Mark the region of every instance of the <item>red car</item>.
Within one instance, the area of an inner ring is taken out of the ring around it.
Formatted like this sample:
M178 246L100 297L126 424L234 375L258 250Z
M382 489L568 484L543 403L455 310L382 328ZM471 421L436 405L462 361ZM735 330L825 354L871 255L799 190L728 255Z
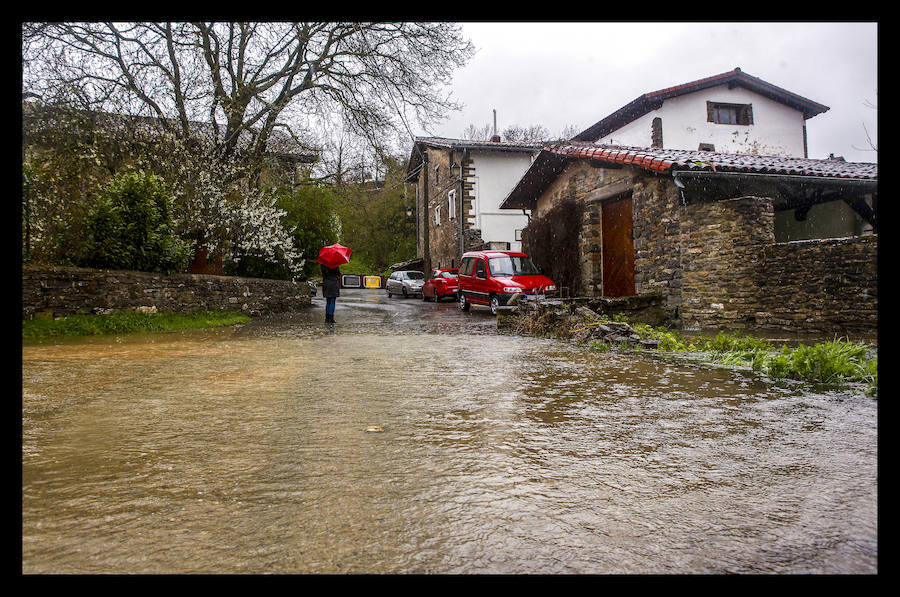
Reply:
M532 299L549 295L556 295L557 289L553 280L542 274L525 253L510 251L473 251L464 254L460 264L458 280L459 308L464 311L468 311L471 304L488 305L495 316L499 310L507 305L508 301L516 294Z
M433 300L437 302L441 299L448 296L456 298L458 289L458 268L433 269L431 277L423 284L423 301Z

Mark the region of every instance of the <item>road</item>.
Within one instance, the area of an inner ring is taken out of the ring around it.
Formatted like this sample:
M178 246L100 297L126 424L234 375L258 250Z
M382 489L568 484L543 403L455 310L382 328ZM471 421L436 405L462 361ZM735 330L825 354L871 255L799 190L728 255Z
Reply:
M487 307L474 306L467 312L461 312L455 300L447 299L437 303L417 298L388 297L384 289L348 289L344 288L336 303L334 331L338 332L351 329L355 331L382 330L387 333L401 333L496 334L496 317L492 315ZM284 316L274 316L274 319L289 319L291 323L325 327L324 316L325 300L319 291L318 296L312 298L312 305L310 309Z

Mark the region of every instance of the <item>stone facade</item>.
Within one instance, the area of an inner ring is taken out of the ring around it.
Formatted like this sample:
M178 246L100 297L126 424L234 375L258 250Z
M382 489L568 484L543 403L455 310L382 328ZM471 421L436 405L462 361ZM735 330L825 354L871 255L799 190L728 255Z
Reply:
M487 248L516 249L520 243L516 233L527 225L527 214L500 209L499 205L530 164L532 156L541 148L536 144L505 143L498 141L473 141L437 138L419 138L414 145L408 166L408 180L416 183L417 235L417 254L423 257L425 269L441 267L458 267L462 252ZM451 165L462 166L452 170Z
M450 168L453 159L458 163L462 153L445 150L427 149L428 157L427 193L428 205L426 210L423 198L426 194L424 187L426 177L420 176L418 184L420 228L424 225L423 218L428 217L427 229L428 233L427 238L431 268L458 267L460 254L459 232L460 226L459 201L460 183L451 173ZM481 247L482 242L478 231L472 230L466 225L463 230L467 246ZM463 196L463 213L468 214L471 209L471 196ZM464 163L464 176L471 171L471 162ZM471 184L463 187L471 194ZM419 247L420 254L424 254L424 247Z
M575 197L585 202L584 223L581 231L579 260L583 271L581 297L602 296L602 202L630 193L632 199L635 291L637 295L661 295L670 323L688 329L756 329L819 333L874 332L877 328L877 236L775 243L773 200L763 197L740 197L716 201L694 200L685 204L673 178L635 167L596 167L581 159L568 164L537 200L535 214L542 214L563 197Z
M659 292L665 296L665 306L672 313L673 319L677 320L683 303L682 282L683 275L680 215L681 201L678 189L656 176L641 170L635 170L636 179L632 195L633 205L633 238L635 254L635 290L638 295Z
M130 310L142 307L155 307L157 311L188 313L207 310L225 310L242 312L249 315L262 315L295 311L311 305L309 285L304 282L191 274L166 275L132 271L53 267L25 265L22 271L22 318L29 319L36 315L53 316L100 313L111 310Z
M877 236L868 235L848 238L796 241L766 245L761 252L761 264L755 280L759 298L756 324L767 328L790 329L802 329L822 333L870 333L878 328L878 305ZM796 309L797 305L804 305L805 309Z
M762 294L757 285L758 273L765 270L762 247L774 244L774 211L771 199L748 197L706 203L690 204L680 209L680 229L682 292L681 320L684 326L690 328L704 327L738 329L755 326L759 300Z

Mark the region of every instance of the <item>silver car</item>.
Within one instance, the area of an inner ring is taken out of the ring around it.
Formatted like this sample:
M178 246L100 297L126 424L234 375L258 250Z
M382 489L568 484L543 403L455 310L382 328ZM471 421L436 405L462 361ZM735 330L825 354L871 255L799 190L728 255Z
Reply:
M402 295L405 298L411 296L422 296L425 277L423 272L415 271L397 271L390 275L386 282L386 290L389 298L394 294Z

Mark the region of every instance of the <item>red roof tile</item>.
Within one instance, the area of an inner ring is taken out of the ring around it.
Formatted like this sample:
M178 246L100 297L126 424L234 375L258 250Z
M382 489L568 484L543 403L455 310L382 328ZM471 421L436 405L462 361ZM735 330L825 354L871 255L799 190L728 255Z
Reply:
M877 180L877 163L848 162L838 159L814 159L746 154L733 154L703 151L599 145L588 143L569 142L545 148L549 152L564 156L597 160L636 166L655 171L664 172L675 170L794 175L821 177L833 177L864 180Z

